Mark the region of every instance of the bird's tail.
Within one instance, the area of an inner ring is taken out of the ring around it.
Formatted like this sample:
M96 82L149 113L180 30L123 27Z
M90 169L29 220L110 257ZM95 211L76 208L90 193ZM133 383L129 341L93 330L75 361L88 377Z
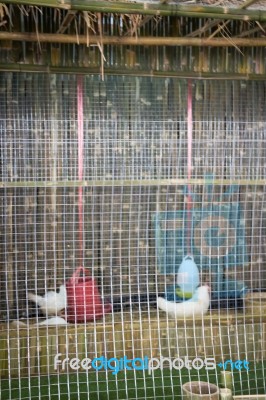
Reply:
M166 312L170 311L169 308L169 304L170 302L161 297L158 297L157 300L157 304L158 308Z
M22 321L18 320L15 320L11 322L11 326L16 327L27 327L27 324Z
M42 302L42 297L33 293L29 293L29 291L27 294L28 300L32 301L38 304L41 300Z

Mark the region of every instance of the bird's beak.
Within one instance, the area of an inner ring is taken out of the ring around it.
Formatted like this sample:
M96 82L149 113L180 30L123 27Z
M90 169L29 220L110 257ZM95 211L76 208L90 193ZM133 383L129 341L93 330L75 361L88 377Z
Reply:
M62 317L63 318L67 317L66 316L66 310L64 309L65 310L61 310L58 314L58 316Z

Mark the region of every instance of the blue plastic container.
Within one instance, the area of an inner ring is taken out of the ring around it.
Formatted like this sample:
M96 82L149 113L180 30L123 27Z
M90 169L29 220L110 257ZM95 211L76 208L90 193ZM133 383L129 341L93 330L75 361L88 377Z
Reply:
M199 271L197 266L194 261L193 257L191 255L187 255L183 260L179 267L177 275L177 283L178 287L176 289L176 294L182 298L188 299L192 297L196 289L199 285L200 280L199 279Z

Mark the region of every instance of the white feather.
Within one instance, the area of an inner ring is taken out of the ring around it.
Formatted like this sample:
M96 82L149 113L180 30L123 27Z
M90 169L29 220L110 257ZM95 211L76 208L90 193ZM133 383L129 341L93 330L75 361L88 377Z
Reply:
M58 317L53 317L45 320L37 324L34 325L38 326L37 325L43 326L43 325L47 326L58 325L67 325L67 323L65 319L57 316Z
M41 308L42 312L46 315L56 315L61 311L66 308L67 304L67 294L65 285L61 285L59 293L58 293L54 291L48 291L44 296L40 296L32 293L28 293L28 299L34 302Z
M158 308L166 312L170 316L174 318L189 318L198 317L202 316L206 314L209 308L210 303L209 288L208 286L200 286L196 291L193 296L190 300L179 303L168 301L162 297L158 297L157 302Z
M63 326L68 324L64 318L60 317L54 317L50 318L40 322L33 325L28 325L22 321L16 320L11 322L12 326L19 327L23 327L30 326L28 327L35 326L50 326L61 325Z

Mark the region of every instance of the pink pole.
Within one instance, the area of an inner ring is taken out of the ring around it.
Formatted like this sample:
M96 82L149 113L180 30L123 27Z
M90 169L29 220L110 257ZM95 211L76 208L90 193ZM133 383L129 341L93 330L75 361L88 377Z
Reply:
M83 175L84 153L84 135L83 124L84 120L83 107L83 76L77 76L77 107L78 129L78 180L81 181L83 180ZM79 228L79 236L78 234L79 242L80 256L83 261L83 252L84 248L83 241L83 188L81 185L78 189L78 205L79 225L78 230Z
M188 142L187 165L187 170L188 180L192 179L191 178L192 170L192 139L193 127L192 104L192 81L188 79L188 83L187 106L187 120L188 138ZM191 240L192 220L192 216L191 212L192 206L192 196L191 194L192 190L190 182L188 185L187 208L187 245L189 255L192 251L191 246Z

